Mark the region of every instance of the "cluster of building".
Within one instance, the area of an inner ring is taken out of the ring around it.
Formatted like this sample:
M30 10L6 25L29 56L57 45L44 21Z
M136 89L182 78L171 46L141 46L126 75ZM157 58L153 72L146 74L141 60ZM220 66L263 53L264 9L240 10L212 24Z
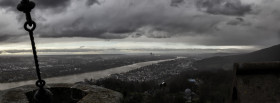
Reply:
M116 74L111 75L112 78L114 78L127 81L139 81L139 82L155 80L161 81L172 76L180 74L183 71L191 70L192 69L192 65L191 64L193 61L193 59L187 58L180 58L182 59L178 59L174 60L151 65L139 68L138 69L127 72L126 73Z

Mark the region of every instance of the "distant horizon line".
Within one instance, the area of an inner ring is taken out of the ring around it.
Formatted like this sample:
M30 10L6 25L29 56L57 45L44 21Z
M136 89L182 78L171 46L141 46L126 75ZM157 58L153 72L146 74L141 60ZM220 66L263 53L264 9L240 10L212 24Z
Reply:
M167 54L198 54L217 53L247 53L252 52L257 50L238 49L40 49L42 50L37 50L39 56L40 55L90 55L105 54L103 55L110 54L151 54L149 53L158 54L162 54L160 55ZM32 53L31 49L29 50L8 50L0 51L0 55L32 55Z

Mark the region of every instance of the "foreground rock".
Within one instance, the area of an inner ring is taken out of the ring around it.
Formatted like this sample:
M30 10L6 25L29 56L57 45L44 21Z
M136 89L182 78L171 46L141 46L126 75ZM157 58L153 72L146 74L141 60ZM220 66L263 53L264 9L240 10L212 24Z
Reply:
M121 102L123 98L122 94L119 93L115 91L100 87L92 85L80 84L50 84L48 89L53 93L53 99L54 103L105 103L121 103ZM32 103L34 102L32 98L37 88L36 86L32 85L27 85L25 86L19 87L3 91L0 91L0 103Z

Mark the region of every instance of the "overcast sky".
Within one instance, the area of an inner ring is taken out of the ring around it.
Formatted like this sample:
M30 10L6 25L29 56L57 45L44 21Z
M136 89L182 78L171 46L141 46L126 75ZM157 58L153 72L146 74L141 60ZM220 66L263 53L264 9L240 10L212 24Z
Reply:
M190 49L249 49L254 50L278 44L280 43L280 0L34 0L36 4L36 8L32 12L33 19L37 22L37 27L34 34L37 44L37 48L42 50L57 49L112 49ZM21 27L25 21L23 13L17 11L16 6L21 0L0 0L0 51L17 50L26 50L30 49L29 38L27 32Z

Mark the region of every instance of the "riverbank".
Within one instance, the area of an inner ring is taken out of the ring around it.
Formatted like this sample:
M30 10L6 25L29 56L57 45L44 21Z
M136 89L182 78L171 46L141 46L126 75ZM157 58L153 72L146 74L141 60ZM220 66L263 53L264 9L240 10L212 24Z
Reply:
M55 77L49 78L47 78L44 80L48 83L73 83L82 81L85 79L98 79L106 77L111 75L112 74L122 73L142 67L154 64L163 62L168 61L175 60L173 59L165 59L163 60L159 60L144 62L137 63L130 65L123 66L109 69L92 72L85 73L79 74L70 75L66 76ZM37 81L35 80L29 80L27 81L14 82L8 83L0 83L0 90L3 90L17 87L25 85L33 84Z
M62 76L91 72L103 70L118 67L129 65L136 63L151 61L169 59L177 58L175 56L165 55L158 56L148 55L120 55L114 54L116 55L110 54L112 55L107 55L56 55L40 56L39 58L39 62L41 73L42 78L48 78ZM6 83L22 81L37 79L33 59L31 56L9 56L5 57L0 57L0 83Z

